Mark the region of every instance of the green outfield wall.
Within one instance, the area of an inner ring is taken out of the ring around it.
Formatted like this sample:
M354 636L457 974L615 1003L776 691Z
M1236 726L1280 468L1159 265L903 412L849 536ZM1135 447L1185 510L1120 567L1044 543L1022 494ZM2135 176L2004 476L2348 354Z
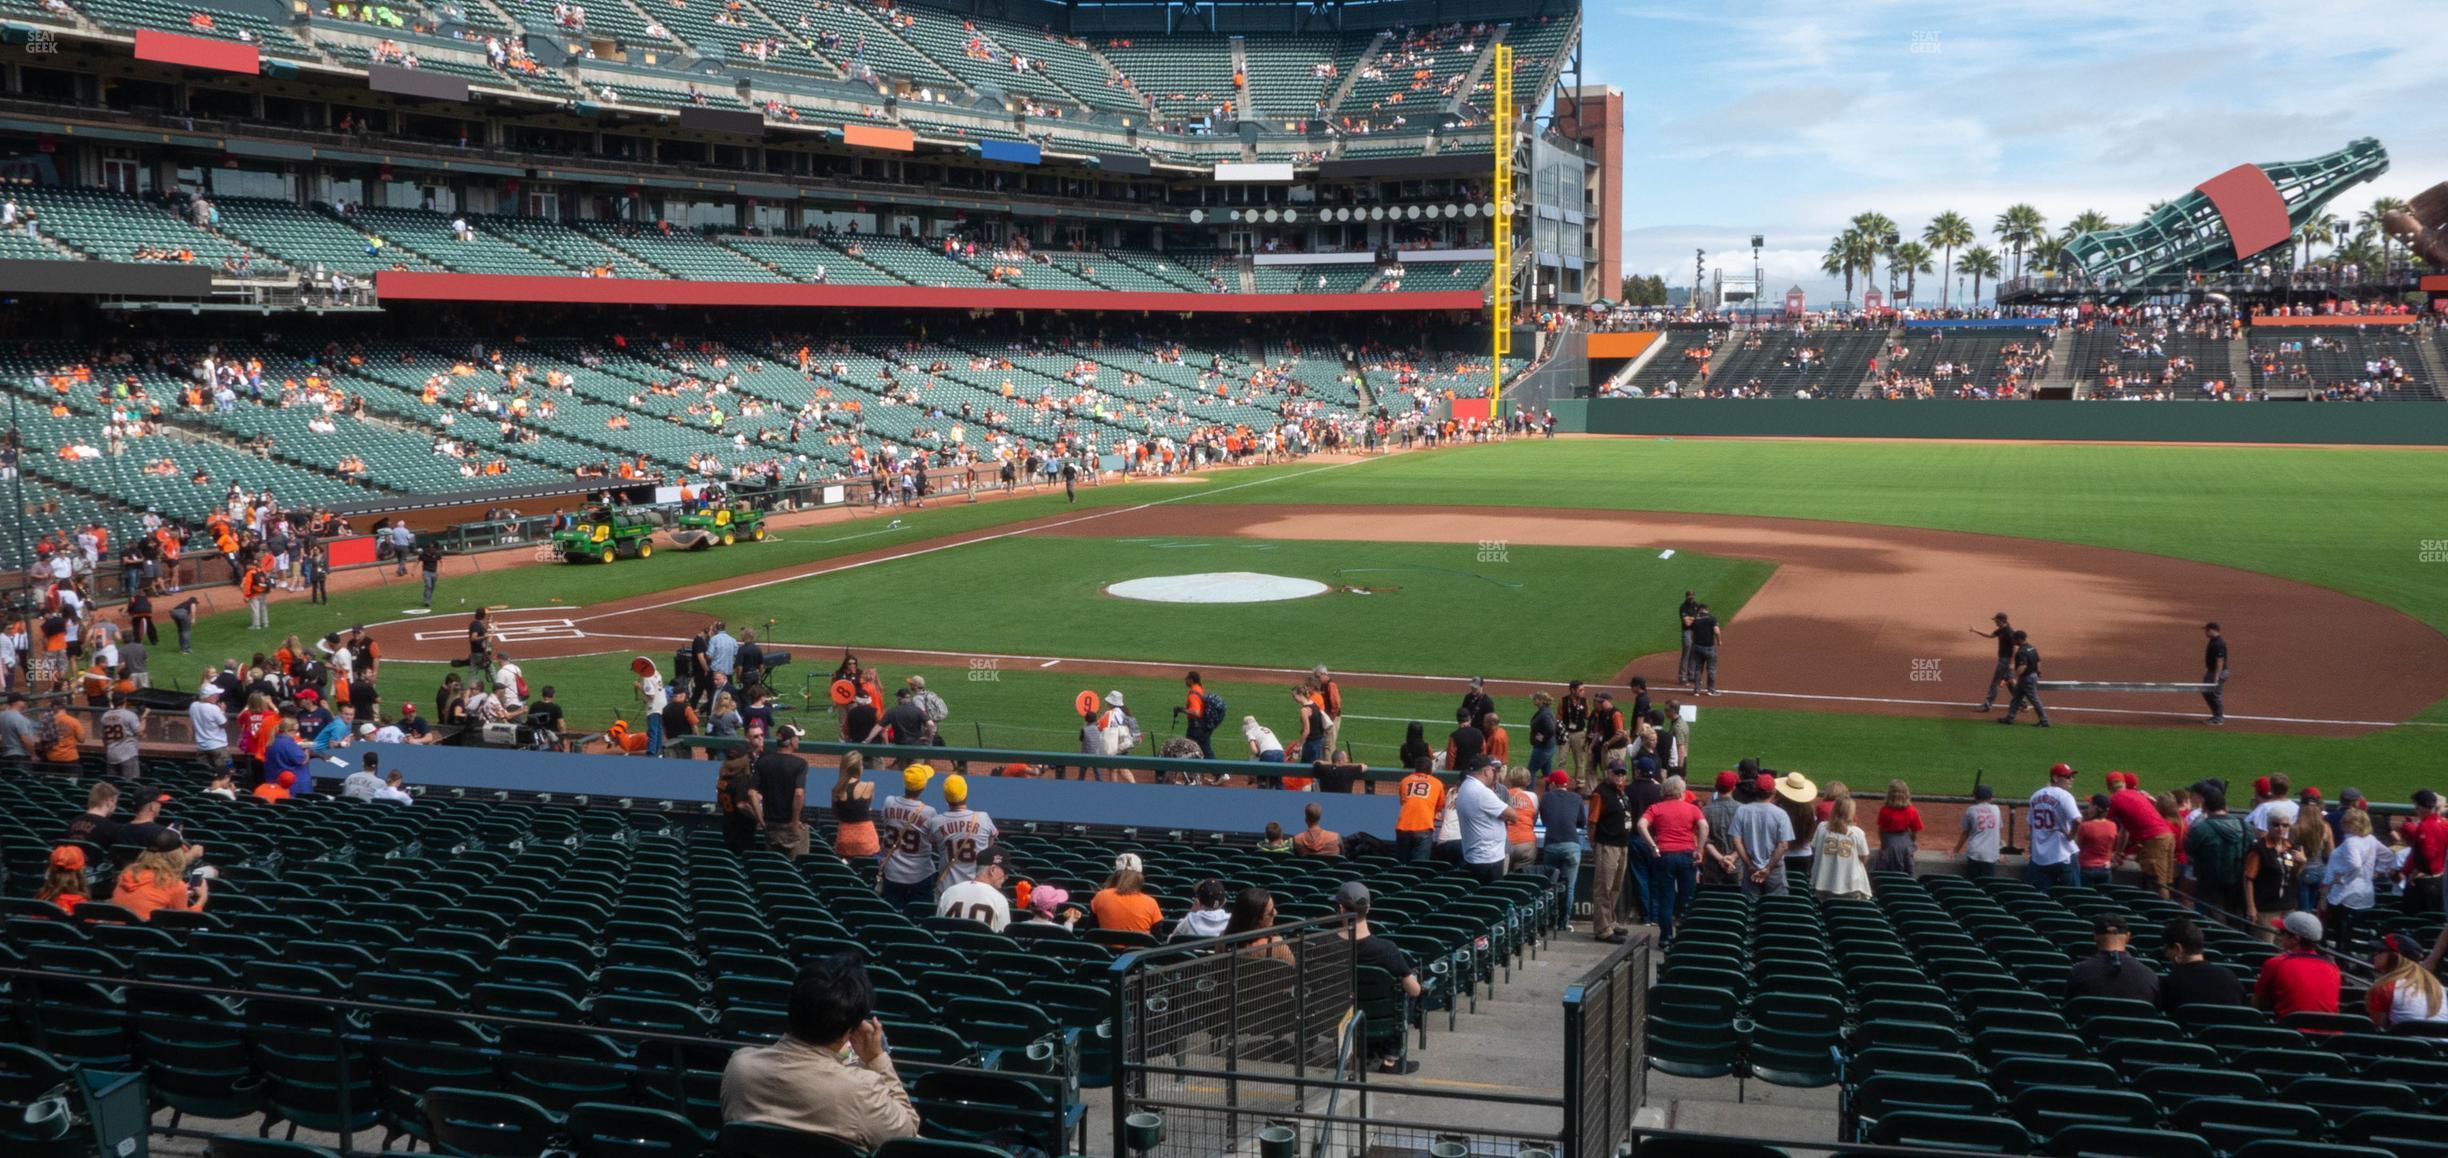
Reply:
M1605 434L1754 437L1920 438L2405 445L2448 445L2448 403L2292 403L1980 401L1571 399L1554 402L1560 428Z

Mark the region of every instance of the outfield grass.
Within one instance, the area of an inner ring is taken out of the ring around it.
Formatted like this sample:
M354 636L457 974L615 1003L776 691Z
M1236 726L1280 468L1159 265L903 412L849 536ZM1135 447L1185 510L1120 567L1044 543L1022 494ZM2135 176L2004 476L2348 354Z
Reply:
M1256 540L1235 538L1075 538L1032 534L695 602L689 608L737 624L777 623L771 638L839 642L853 647L1121 659L1302 669L1319 662L1353 670L1607 680L1638 655L1674 650L1679 640L1657 616L1628 619L1609 632L1553 629L1555 615L1599 595L1611 606L1673 606L1683 589L1709 590L1720 607L1737 608L1773 570L1773 564L1682 553L1664 561L1641 549L1514 546L1484 555L1475 544ZM1239 605L1162 604L1110 596L1103 588L1125 579L1206 571L1252 571L1321 581L1331 592L1302 599ZM1374 588L1374 594L1348 594L1347 585Z
M2448 455L2417 450L1607 439L1505 444L1332 467L1305 465L1223 472L1212 483L1089 488L1076 509L1053 496L905 514L906 530L873 536L880 519L787 531L774 543L595 567L522 568L445 581L441 605L592 603L1060 512L1156 502L1427 503L1695 511L1858 521L2055 539L2207 561L2317 583L2404 610L2436 628L2448 628L2448 564L2420 562L2423 541L2448 538ZM2448 765L2448 727L2410 727L2344 740L2085 723L2070 712L2051 730L1995 728L1985 717L1909 718L1722 707L1710 701L1695 737L1695 766L1724 767L1743 756L1861 783L1905 775L1925 791L1961 790L1979 769L2004 791L2026 791L2050 762L2133 769L2155 784L2286 771L2299 783L2352 784L2397 800ZM953 704L955 728L985 724L987 738L1029 736L1057 751L1073 746L1067 703L1083 685L1077 676L1008 670L973 686L962 668L922 670ZM632 699L624 663L607 658L527 663L531 684L556 683L579 726L598 729ZM1391 752L1406 718L1449 721L1455 695L1361 691L1352 695L1347 735L1366 754ZM354 622L392 619L413 602L414 578L404 585L341 595L330 608L275 604L275 625L309 636ZM271 650L279 634L252 633L234 612L199 624L197 657L156 656L160 682L190 686L203 658ZM442 667L391 663L383 682L386 701L428 703ZM1176 688L1165 681L1106 681L1128 693L1150 725L1161 723ZM1237 715L1281 699L1277 687L1222 685ZM1341 635L1319 637L1318 659L1346 663ZM2448 723L2448 705L2434 705L2422 719ZM954 564L968 548L931 557ZM1537 630L1541 619L1495 631ZM1527 706L1502 704L1517 721ZM983 590L992 572L969 575Z
M1652 510L1805 518L1966 531L2070 542L2205 561L2312 582L2403 610L2448 631L2448 562L2421 562L2424 541L2448 540L2448 453L2424 449L1970 444L1924 441L1574 439L1504 443L1434 454L1395 456L1367 467L1290 477L1250 493L1193 497L1216 502L1438 504Z

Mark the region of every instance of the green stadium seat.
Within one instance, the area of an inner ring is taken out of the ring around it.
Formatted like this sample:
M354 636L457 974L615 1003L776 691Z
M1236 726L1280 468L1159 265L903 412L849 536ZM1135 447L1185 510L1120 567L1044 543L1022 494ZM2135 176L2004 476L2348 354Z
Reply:
M573 1107L565 1119L571 1147L580 1158L698 1158L714 1146L714 1137L679 1114L645 1107L599 1103L582 1103Z
M2218 1151L2200 1136L2175 1131L2135 1127L2085 1124L2066 1127L2050 1138L2045 1153L2063 1158L2220 1158Z
M1883 1146L2019 1155L2034 1152L2034 1140L2025 1128L2012 1120L1984 1116L1907 1111L1880 1117L1870 1132L1867 1141Z
M866 1158L869 1153L831 1135L798 1131L770 1123L736 1121L723 1124L716 1140L719 1152L725 1158Z
M2174 1107L2167 1120L2173 1128L2200 1135L2223 1153L2231 1153L2254 1142L2268 1140L2310 1140L2322 1137L2328 1130L2320 1112L2304 1106L2276 1103L2247 1096L2193 1098Z
M436 1145L466 1158L531 1158L549 1148L566 1129L566 1121L528 1099L495 1092L439 1087L425 1091L421 1101Z

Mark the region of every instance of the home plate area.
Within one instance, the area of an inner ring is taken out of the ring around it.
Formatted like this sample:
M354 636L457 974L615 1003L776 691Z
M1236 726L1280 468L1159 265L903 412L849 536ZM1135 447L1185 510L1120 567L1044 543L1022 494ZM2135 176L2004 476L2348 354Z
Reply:
M583 640L588 635L569 618L559 618L494 624L490 636L497 645L503 645L561 640ZM464 626L457 631L419 631L413 636L418 642L463 640L467 635Z

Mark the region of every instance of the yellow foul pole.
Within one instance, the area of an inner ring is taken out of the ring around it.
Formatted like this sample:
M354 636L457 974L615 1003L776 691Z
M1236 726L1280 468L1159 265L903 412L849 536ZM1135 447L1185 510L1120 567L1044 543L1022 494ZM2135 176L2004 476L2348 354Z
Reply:
M1491 350L1490 420L1495 420L1504 383L1503 357L1510 353L1513 322L1512 267L1513 259L1513 141L1515 110L1513 95L1513 48L1507 44L1495 45L1492 66L1494 91L1492 147L1494 216L1492 221Z

